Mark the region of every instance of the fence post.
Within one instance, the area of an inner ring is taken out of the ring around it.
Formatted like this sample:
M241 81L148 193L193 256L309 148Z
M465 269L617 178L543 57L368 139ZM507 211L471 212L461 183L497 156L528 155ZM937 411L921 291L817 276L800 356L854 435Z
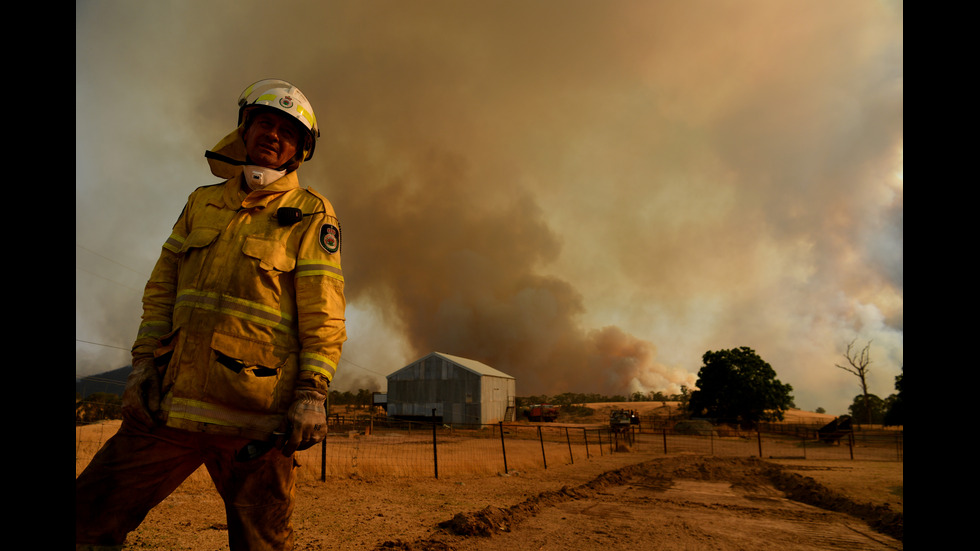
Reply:
M604 455L603 452L603 445L601 437L602 428L598 429L597 430L597 434L599 443L600 455L600 456Z
M438 479L438 469L437 446L437 428L435 412L436 414L436 408L432 408L432 428L433 448L434 470L434 474L436 479Z
M539 436L539 440L541 447L544 468L547 469L547 463L543 441L542 430L540 425L536 428Z
M587 428L583 427L583 431L584 439L586 450L587 459L591 459L588 443L587 432Z
M853 460L854 458L854 434L855 433L851 432L848 435L848 443L849 447L850 459Z
M757 429L757 433L758 447L759 457L762 458L763 456L762 447L761 430Z
M666 428L663 428L663 442L664 452L665 456L668 452L667 451L667 433Z
M321 442L321 482L325 482L326 480L325 472L326 468L326 437Z
M499 422L501 445L503 457L504 469L504 473L508 475L508 470L506 456L506 452L504 440L504 431L502 421Z
M574 464L574 459L570 442L569 432L568 431L568 427L565 427L566 439L568 446L571 464Z

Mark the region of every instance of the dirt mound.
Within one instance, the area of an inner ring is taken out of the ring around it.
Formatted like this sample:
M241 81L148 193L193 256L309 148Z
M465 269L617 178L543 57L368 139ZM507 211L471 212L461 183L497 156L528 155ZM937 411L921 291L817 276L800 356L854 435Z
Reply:
M735 488L754 491L763 487L775 488L784 493L786 498L820 508L849 515L863 520L875 530L901 541L903 537L903 515L885 507L855 503L844 496L822 486L812 479L793 473L785 473L780 466L755 458L727 458L679 456L647 461L604 473L589 482L574 488L564 487L559 490L544 492L510 507L487 507L474 512L459 512L437 526L448 535L459 537L489 538L495 534L510 532L520 523L538 514L543 510L570 501L588 498L613 487L638 485L657 491L666 491L679 479L730 483ZM429 538L415 542L393 541L384 542L378 549L400 549L406 551L439 551L453 549L451 544Z
M457 513L450 519L439 524L440 527L454 534L464 536L489 536L499 531L505 532L510 530L510 527L535 514L542 508L552 506L564 501L585 497L591 489L575 489L564 487L556 491L544 492L535 497L508 508L487 507L479 511L471 513Z
M773 484L790 499L825 509L843 513L862 519L878 532L888 535L902 542L904 534L903 513L893 511L886 505L875 505L868 503L856 503L840 493L827 489L816 482L811 478L794 473L786 473L778 470L770 474Z

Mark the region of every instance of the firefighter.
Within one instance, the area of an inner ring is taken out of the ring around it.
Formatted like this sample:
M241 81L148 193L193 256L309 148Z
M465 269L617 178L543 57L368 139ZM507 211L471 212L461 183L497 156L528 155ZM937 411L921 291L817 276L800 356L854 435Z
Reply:
M288 82L273 79L256 82L241 94L238 104L238 127L205 154L213 174L225 180L193 191L164 245L144 291L142 320L132 349L133 369L123 394L123 424L76 480L76 549L120 549L129 533L189 475L204 464L225 504L231 550L290 549L293 543L291 518L295 481L294 453L320 442L326 435L326 400L346 336L340 225L330 202L311 188L300 188L297 168L312 158L319 132L313 108L302 92Z

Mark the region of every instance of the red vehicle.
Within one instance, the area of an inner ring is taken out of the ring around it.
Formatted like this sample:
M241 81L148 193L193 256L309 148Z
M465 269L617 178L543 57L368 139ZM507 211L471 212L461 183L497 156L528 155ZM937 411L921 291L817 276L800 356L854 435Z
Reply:
M558 406L547 404L533 404L524 409L523 414L529 421L540 422L552 422L557 419L559 412Z

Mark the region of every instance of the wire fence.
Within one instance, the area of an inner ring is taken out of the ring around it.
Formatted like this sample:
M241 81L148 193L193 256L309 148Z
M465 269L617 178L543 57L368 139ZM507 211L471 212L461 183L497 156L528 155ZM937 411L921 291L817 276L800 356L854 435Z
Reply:
M379 416L353 416L331 415L328 436L321 445L296 453L299 480L312 482L330 477L415 477L452 478L491 476L585 462L603 455L641 450L646 454L692 454L720 456L826 460L833 459L903 461L903 430L863 429L827 438L819 434L816 426L791 425L761 426L756 430L748 431L721 425L694 431L683 430L673 422L661 419L644 419L620 432L602 424L504 423L485 425L451 426L433 422L401 421ZM115 433L122 422L111 420L76 426L76 476L83 470L97 450ZM210 484L209 477L202 467L191 478Z

